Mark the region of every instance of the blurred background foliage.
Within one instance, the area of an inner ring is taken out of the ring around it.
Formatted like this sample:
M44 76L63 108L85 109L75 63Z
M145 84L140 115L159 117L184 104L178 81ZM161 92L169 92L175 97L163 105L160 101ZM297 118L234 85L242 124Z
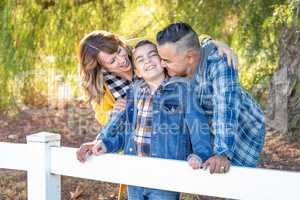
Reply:
M278 64L278 43L282 27L294 24L295 1L291 0L134 0L8 0L0 0L0 29L0 109L17 111L21 108L31 106L43 106L52 101L77 98L81 95L78 87L77 66L77 46L80 40L86 33L98 29L108 30L121 36L131 44L142 38L148 38L155 40L155 33L170 23L178 21L188 22L199 34L203 33L209 35L217 40L223 41L233 48L239 57L239 68L240 80L243 86L254 94L259 101L264 104L270 77Z

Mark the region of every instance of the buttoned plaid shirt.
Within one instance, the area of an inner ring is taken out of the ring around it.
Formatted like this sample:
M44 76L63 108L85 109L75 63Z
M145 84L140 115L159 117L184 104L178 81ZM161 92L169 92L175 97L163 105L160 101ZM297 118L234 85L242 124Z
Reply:
M208 53L205 49L201 49L201 60L197 67L197 70L192 80L195 87L197 101L205 112L210 124L210 128L214 138L213 144L214 146L214 154L221 155L225 155L230 159L232 164L243 166L255 167L263 147L265 132L265 126L264 115L260 107L256 102L239 84L237 71L233 67L228 66L226 57L222 58L219 56L216 48L212 48Z

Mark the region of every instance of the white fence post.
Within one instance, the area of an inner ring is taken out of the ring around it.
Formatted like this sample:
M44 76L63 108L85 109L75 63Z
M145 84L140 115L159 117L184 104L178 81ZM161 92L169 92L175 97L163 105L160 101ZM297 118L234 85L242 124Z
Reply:
M27 136L28 152L30 160L29 160L27 177L28 181L27 183L28 191L28 200L61 200L61 182L60 175L55 175L50 173L50 166L51 162L50 147L60 147L60 140L61 138L59 134L50 133L44 132L39 133Z

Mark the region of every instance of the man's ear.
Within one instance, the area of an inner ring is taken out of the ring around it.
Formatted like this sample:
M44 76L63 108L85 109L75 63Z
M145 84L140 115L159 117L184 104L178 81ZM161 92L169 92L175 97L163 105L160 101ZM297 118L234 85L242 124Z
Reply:
M186 60L188 64L192 65L193 64L197 61L197 52L195 50L189 49L191 50L187 50L185 57Z

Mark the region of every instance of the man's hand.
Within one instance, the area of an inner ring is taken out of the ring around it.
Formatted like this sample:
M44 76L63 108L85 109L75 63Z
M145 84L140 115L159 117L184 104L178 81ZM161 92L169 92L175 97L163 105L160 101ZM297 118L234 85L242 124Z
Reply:
M205 169L209 168L211 174L216 173L224 173L228 172L230 167L230 163L226 156L223 156L215 155L211 157L207 160L207 161L203 163L202 167Z
M214 43L216 46L218 50L219 56L224 57L222 56L226 55L228 64L229 66L233 66L237 71L238 67L238 58L237 56L231 48L226 44L222 42L213 40L212 43Z
M82 144L76 152L76 154L78 161L82 162L82 163L86 161L87 157L91 155L92 153L92 149L95 143L96 142L88 142L90 143L86 143Z
M92 151L94 155L98 156L102 154L106 153L106 148L104 144L101 140L98 140L94 145L92 148Z

